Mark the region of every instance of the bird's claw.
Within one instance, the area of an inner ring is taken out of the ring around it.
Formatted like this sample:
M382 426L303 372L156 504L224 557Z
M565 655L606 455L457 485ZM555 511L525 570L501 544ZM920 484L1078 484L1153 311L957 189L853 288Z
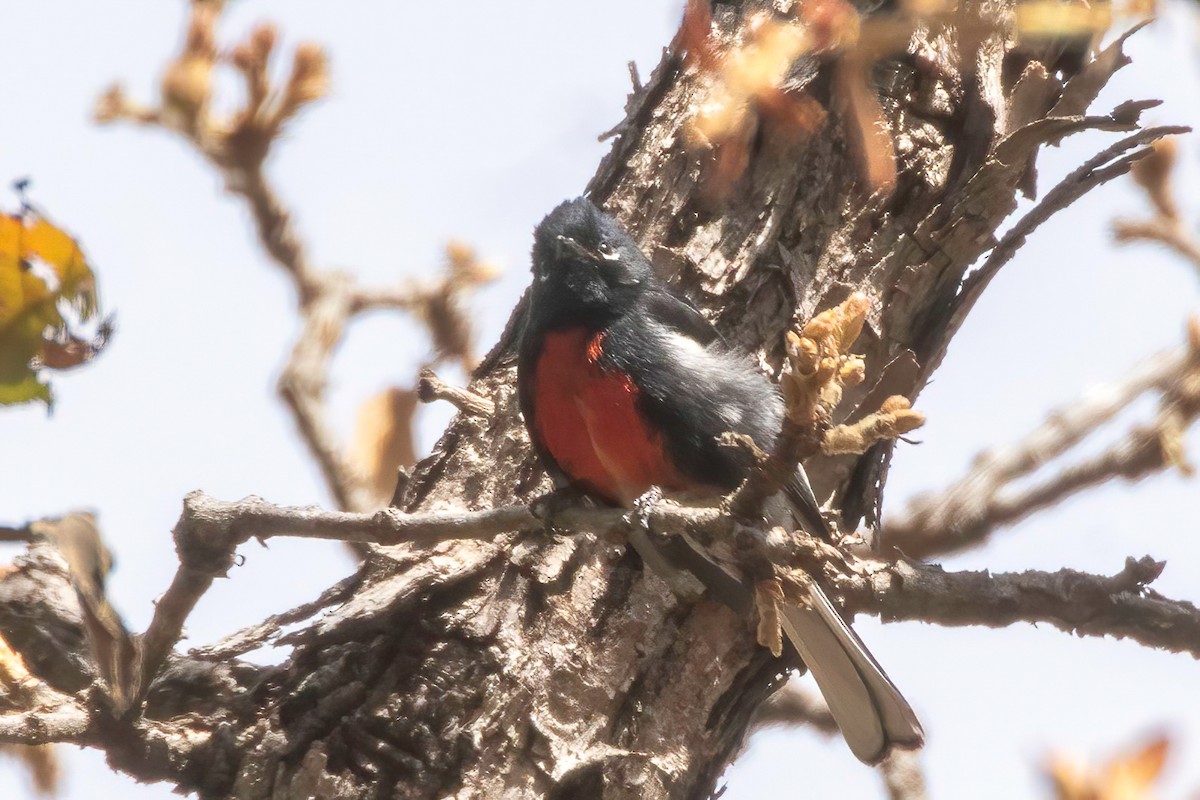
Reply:
M529 505L530 513L536 518L549 525L556 516L568 508L576 507L582 504L587 496L574 487L567 486L558 488L531 501Z
M631 511L627 517L629 522L647 531L650 529L650 516L654 509L664 498L661 488L657 486L652 486L634 501Z

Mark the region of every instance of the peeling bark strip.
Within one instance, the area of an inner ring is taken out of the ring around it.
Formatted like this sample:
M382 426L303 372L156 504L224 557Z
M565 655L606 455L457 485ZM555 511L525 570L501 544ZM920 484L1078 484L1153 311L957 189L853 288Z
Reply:
M504 336L458 399L473 412L460 414L399 495L401 515L331 515L248 504L243 528L229 523L234 509L211 504L177 531L182 566L140 645L144 680L166 665L153 685L140 687L145 714L121 714L95 689L78 607L62 562L39 544L0 588L30 583L30 593L0 599L0 633L24 656L39 646L48 656L29 670L48 681L42 715L0 714L0 737L30 743L61 739L103 747L114 765L146 780L167 779L206 798L646 798L705 797L740 746L758 708L796 666L756 645L752 622L713 602L682 603L601 523L576 536L505 535L527 527L526 503L549 487L530 452L514 397L514 347L523 311L519 305ZM1090 116L1086 110L1113 72L1127 62L1119 41L1065 84L1032 61L1009 86L1002 77L1011 42L994 27L971 31L961 66L953 27L927 26L913 35L905 54L877 62L872 73L898 168L892 192L867 196L861 189L862 121L843 118L864 105L833 97L805 137L778 137L768 125L748 136L734 179L720 153L695 150L683 132L712 88L712 76L684 63L676 45L630 101L615 142L588 188L733 341L777 367L787 327L860 291L873 301L860 349L868 366L867 379L846 396L844 424L874 395L916 397L986 282L1035 226L1084 192L1123 172L1164 129L1138 131L1139 102ZM1114 578L1060 573L987 576L899 562L872 566L811 542L810 568L852 610L959 625L1044 620L1081 633L1126 635L1153 646L1198 653L1196 608L1159 597L1143 588L1158 572L1154 561L1133 561ZM191 607L245 539L285 523L298 533L389 543L371 554L358 575L311 604L186 658L172 652ZM1030 182L1039 146L1080 130L1129 131L1050 193L999 247L994 234ZM865 456L818 456L807 465L819 495L833 495L847 528L876 516L889 450L881 443ZM720 50L745 40L752 16L788 3L716 3L710 45ZM291 659L279 667L258 668L230 659L268 640L294 645ZM838 86L819 64L808 87L814 101ZM966 8L979 18L1002 18L1011 8L998 0ZM465 520L476 525L470 535L440 541ZM990 251L985 268L964 284L968 269ZM295 632L282 631L321 611L326 613ZM713 170L720 170L725 192L714 196Z

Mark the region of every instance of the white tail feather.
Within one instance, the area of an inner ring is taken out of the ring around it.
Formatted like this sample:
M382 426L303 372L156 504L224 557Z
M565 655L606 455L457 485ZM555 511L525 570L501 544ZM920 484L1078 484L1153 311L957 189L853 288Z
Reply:
M815 583L810 583L809 596L811 607L788 606L784 609L782 624L786 634L813 675L852 752L865 763L877 763L893 745L917 747L923 743L923 731L910 706L883 672L857 636Z

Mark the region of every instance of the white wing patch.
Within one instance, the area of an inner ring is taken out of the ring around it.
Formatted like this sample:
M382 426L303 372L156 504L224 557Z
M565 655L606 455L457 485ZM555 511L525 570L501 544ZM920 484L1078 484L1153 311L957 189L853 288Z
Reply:
M683 362L691 362L697 364L708 355L706 348L697 341L680 333L672 331L667 334L667 344L669 348L675 351L678 358Z
M715 353L696 340L675 331L666 334L666 343L668 350L674 357L678 365L691 375L707 375L720 361L714 361ZM720 403L714 408L717 414L725 425L732 430L740 427L744 419L744 410L736 403ZM712 391L714 387L701 385L700 390Z

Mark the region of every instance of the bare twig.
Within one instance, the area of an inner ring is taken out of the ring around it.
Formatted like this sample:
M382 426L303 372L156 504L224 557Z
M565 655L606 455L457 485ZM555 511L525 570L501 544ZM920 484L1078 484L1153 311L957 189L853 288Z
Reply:
M285 612L267 617L263 621L247 627L211 645L188 651L191 657L212 661L221 661L241 655L271 644L283 631L286 626L307 619L322 610L347 599L362 583L362 574L357 572L323 592L316 600L302 604Z
M1140 130L1102 150L1068 175L1006 233L981 267L967 277L963 282L951 323L951 333L957 330L986 287L999 271L1018 251L1033 232L1054 214L1070 205L1091 190L1127 172L1136 161L1149 155L1152 151L1145 146L1164 137L1189 131L1187 126L1159 126Z
M1127 560L1124 570L1112 576L1101 576L1065 569L1056 572L1028 571L1020 573L946 572L937 566L902 563L874 573L865 582L846 581L848 608L878 614L885 620L919 620L947 626L972 625L1001 628L1018 622L1046 623L1080 636L1128 638L1147 646L1173 652L1185 652L1200 659L1200 610L1190 602L1168 599L1144 587L1159 576L1165 564L1147 557Z
M823 698L790 682L762 703L756 711L751 724L751 733L756 732L762 729L777 726L806 726L826 736L838 734L839 730L836 722Z
M1148 220L1118 220L1113 223L1113 230L1116 240L1122 244L1140 240L1155 242L1165 245L1192 264L1196 269L1200 270L1200 242L1181 220L1159 216Z
M0 542L28 542L32 540L32 534L28 524L23 526L0 526Z
M1164 244L1200 271L1200 242L1195 234L1183 221L1173 184L1178 146L1174 138L1165 138L1154 143L1151 153L1131 169L1131 177L1145 192L1154 213L1151 218L1140 220L1117 220L1112 224L1116 242L1149 241Z
M883 780L888 800L924 800L927 796L926 783L918 751L895 749L879 765L878 770Z
M966 475L943 490L916 498L899 520L886 520L880 536L884 546L917 558L978 545L1000 527L1010 525L1081 490L1113 478L1137 479L1171 465L1184 463L1178 445L1181 434L1200 412L1200 334L1192 331L1193 344L1179 350L1160 354L1142 363L1121 382L1093 391L1075 405L1051 413L1046 421L1018 443L980 455ZM1072 449L1096 429L1149 390L1163 392L1160 412L1153 425L1136 429L1102 453L1065 468L1042 482L1013 489L1014 484Z
M65 700L56 705L23 712L0 715L0 742L28 745L40 745L59 742L79 741L87 735L91 726L89 715L81 706Z
M465 414L477 416L492 416L495 412L495 405L492 401L466 390L443 382L432 369L425 368L420 371L418 387L418 395L421 402L427 403L439 400L448 401Z
M157 603L155 613L143 639L141 685L137 696L141 699L181 635L187 617L216 577L224 575L233 564L236 547L253 537L263 539L280 535L382 544L404 542L434 543L455 538L491 539L504 532L540 524L526 506L507 507L484 512L450 513L413 516L389 508L375 513L329 512L314 508L280 508L253 497L234 503L219 502L195 491L185 498L184 510L173 532L181 564L170 586Z
M366 490L342 457L343 450L330 423L325 402L325 391L332 354L340 342L349 317L350 283L348 276L335 273L322 280L310 299L302 309L302 328L278 382L279 393L292 413L302 438L320 469L335 503L341 508L353 511L365 510L370 507L364 496Z

